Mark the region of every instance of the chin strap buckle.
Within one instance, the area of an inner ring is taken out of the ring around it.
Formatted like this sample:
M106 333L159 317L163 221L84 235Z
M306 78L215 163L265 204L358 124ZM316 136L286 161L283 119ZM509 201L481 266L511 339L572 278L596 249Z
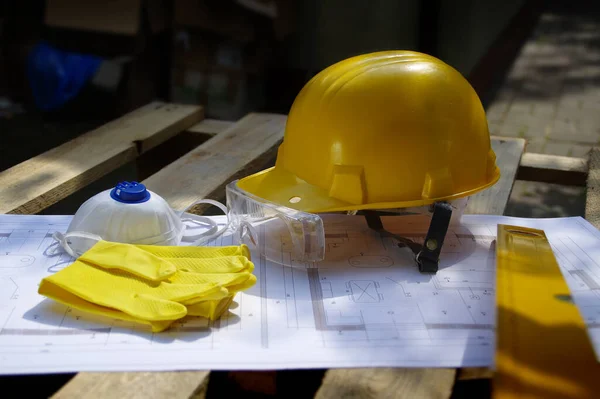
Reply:
M398 241L399 247L408 247L413 253L420 272L425 273L437 273L439 265L439 258L444 241L450 222L452 214L452 208L450 204L445 202L438 202L433 205L433 213L430 225L423 245L418 244L411 240L386 231L383 226L379 213L376 211L363 211L369 228L379 232L382 236L392 238Z

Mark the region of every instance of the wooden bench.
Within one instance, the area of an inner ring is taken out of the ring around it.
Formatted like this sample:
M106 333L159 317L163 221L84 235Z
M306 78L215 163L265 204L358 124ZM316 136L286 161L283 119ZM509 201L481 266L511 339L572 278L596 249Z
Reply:
M41 212L57 203L102 181L102 177L126 165L133 165L138 179L165 198L174 209L182 209L197 198L224 199L224 186L233 179L253 173L274 163L277 148L282 139L286 120L286 115L257 113L249 114L235 123L204 119L202 107L156 102L152 103L88 133L0 173L0 213L32 214ZM219 398L223 392L246 391L272 396L299 393L303 388L318 398L358 397L363 398L422 397L449 398L458 379L489 378L490 372L486 369L436 369L372 368L274 372L219 372L201 371L169 372L79 373L53 395L57 398L90 397L203 398L211 380L210 389ZM525 153L525 139L493 137L492 142L503 177L495 186L472 197L467 208L467 213L488 214L504 214L515 179L583 186L587 185L586 219L600 227L600 150L592 150L589 159L584 159ZM104 186L97 189L107 189L113 181Z

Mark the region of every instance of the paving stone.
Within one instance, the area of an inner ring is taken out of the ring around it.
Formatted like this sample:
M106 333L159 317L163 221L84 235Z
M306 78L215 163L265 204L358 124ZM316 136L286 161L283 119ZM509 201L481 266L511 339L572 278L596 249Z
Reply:
M551 119L547 118L542 118L529 114L509 114L503 123L502 129L507 132L515 132L519 135L516 137L526 137L530 138L537 137L544 137L549 130L549 127L551 123Z
M583 109L583 104L584 102L580 95L572 93L563 93L560 98L558 105L559 108L568 108L579 109L579 110Z
M492 135L501 135L500 130L501 132L501 128L502 124L503 123L490 121L488 119L488 128L491 136Z
M543 54L547 56L540 56L533 58L529 60L529 65L536 67L561 68L569 68L572 64L570 57L566 54L557 54L557 49L554 47L545 49L548 53Z
M590 11L572 3L577 12L545 12L541 17L531 37L523 46L511 68L496 100L499 104L492 103L489 107L489 124L492 134L501 136L522 137L527 139L526 152L576 157L586 157L592 146L600 146L600 23ZM538 217L576 215L582 215L585 201L585 188L566 187L537 183L517 181L512 193L508 208L508 214ZM600 9L600 2L593 2L595 9Z
M560 132L552 131L546 135L547 137L552 140L569 144L569 143L586 144L594 145L600 143L600 137L597 135L581 133L576 133Z
M592 145L582 145L574 144L569 148L568 152L568 156L584 158L585 158L590 154L588 154L592 147Z
M507 120L501 127L498 134L505 136L518 137L523 138L527 137L528 132L530 127L525 123L509 120Z
M545 148L547 140L546 138L536 138L532 139L528 139L527 142L526 148L526 152L537 153L545 153Z
M569 152L570 147L569 145L565 145L565 143L559 143L551 141L548 141L545 146L544 149L544 153L552 155L568 156L567 155Z
M499 133L504 136L508 136L524 138L541 138L546 136L547 132L547 127L543 120L533 119L529 123L525 121L511 120L506 120L499 130Z
M489 121L498 122L502 122L509 107L510 103L506 101L496 101L490 105L486 111L486 116Z
M556 118L550 125L550 134L557 133L562 133L566 135L575 135L581 133L580 129L578 125L575 121L577 119L569 118Z
M585 112L582 108L565 106L558 106L555 118L556 120L563 121L571 120L576 121L582 120L585 116Z
M523 100L516 98L518 99L514 99L510 106L508 110L509 114L516 114L514 113L526 114L528 115L532 113L532 108L534 107L535 101L529 100Z
M593 117L589 116L591 117L584 117L578 121L579 125L582 131L586 132L589 134L593 134L598 135L599 139L600 137L600 121L597 117Z
M557 111L557 105L555 101L550 102L540 102L534 103L531 112L532 115L538 118L542 118L546 119L553 118Z

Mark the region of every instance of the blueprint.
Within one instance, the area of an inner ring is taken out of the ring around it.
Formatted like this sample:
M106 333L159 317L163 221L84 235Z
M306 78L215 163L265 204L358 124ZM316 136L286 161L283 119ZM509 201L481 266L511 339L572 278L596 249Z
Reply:
M41 279L68 266L73 259L65 255L51 255L52 232L66 230L72 216L34 216L0 215L0 374L93 371L322 368L345 367L440 367L487 366L492 365L494 350L494 324L495 236L497 223L526 226L545 230L576 302L587 324L589 335L597 352L600 348L600 233L582 218L524 219L495 216L464 216L460 225L451 226L444 244L438 273L434 275L419 274L410 251L368 229L362 216L329 215L323 216L326 232L326 259L322 263L297 263L287 250L289 244L284 239L268 236L276 256L268 259L252 253L258 284L237 296L227 315L214 322L198 317L186 317L165 332L153 334L148 328L133 323L94 316L57 303L36 294ZM430 219L425 215L383 217L385 229L422 243ZM209 245L232 245L232 235L224 235Z

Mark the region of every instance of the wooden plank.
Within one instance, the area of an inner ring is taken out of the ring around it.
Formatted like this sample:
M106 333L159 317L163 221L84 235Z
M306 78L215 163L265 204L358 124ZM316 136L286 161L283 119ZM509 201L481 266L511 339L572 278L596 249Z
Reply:
M380 398L409 398L413 399L424 398L447 398L451 395L455 374L455 369L442 369L406 368L402 369L388 368L364 368L362 369L345 369L329 370L326 374L322 385L315 395L315 399L359 398L363 399Z
M227 183L236 178L250 174L262 168L267 161L275 156L277 148L282 139L286 120L286 115L262 114L249 114L234 124L231 128L207 141L175 162L169 165L143 182L151 190L165 198L174 209L181 210L196 200L202 198L210 198L223 199L225 193L224 188Z
M495 185L470 197L465 213L468 214L494 214L499 215L503 214L511 194L519 164L525 147L525 140L520 138L492 137L492 146L496 154L497 159L496 161L501 171L501 178Z
M327 371L317 397L321 399L344 397L369 398L406 398L433 397L446 398L450 397L456 374L456 369L440 369L420 368L416 369L395 368L391 369L332 369ZM498 138L493 137L492 143L502 175L498 183L490 188L471 197L465 213L498 214L503 214L506 207L515 178L519 163L525 147L525 139Z
M585 186L588 172L588 163L587 159L542 154L532 153L523 153L517 175L517 180L523 180L566 185Z
M209 372L185 372L164 372L160 373L144 372L110 373L79 373L56 393L51 397L55 399L78 398L94 399L99 398L140 398L149 399L158 398L191 399L205 399L209 376Z
M62 145L21 163L0 173L0 213L34 214L42 210L108 173L198 122L203 118L203 107L171 104L155 102L134 111L99 128L82 135Z
M598 228L600 228L600 148L595 148L590 152L589 169L587 183L586 205L585 212L585 218L591 223Z
M200 122L192 126L186 130L187 132L205 134L213 136L222 132L228 129L233 126L235 122L221 120L211 119L205 119Z
M470 368L462 368L458 370L458 374L457 379L460 380L465 380L486 379L491 379L493 376L493 372L491 368L485 367L472 367Z

